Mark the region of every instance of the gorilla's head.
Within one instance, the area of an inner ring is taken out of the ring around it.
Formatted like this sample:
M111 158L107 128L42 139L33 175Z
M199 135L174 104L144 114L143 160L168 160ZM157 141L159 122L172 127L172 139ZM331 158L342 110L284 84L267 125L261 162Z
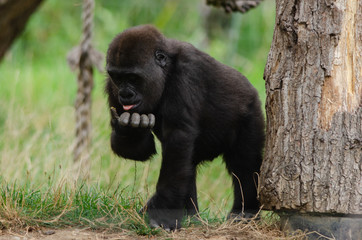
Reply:
M170 59L168 54L166 44L167 40L155 27L148 25L144 25L128 29L115 37L109 47L107 54L107 63L106 67L109 76L108 81L111 81L113 91L112 93L119 101L125 111L144 113L151 113L157 105L163 93L167 71L170 64Z

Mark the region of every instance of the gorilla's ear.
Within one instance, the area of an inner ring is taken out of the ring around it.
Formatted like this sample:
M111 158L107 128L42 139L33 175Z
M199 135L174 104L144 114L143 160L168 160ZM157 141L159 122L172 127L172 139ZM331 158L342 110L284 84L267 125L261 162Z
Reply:
M155 55L155 59L157 64L163 68L163 66L164 68L167 62L167 58L166 54L162 51L160 50L156 50Z

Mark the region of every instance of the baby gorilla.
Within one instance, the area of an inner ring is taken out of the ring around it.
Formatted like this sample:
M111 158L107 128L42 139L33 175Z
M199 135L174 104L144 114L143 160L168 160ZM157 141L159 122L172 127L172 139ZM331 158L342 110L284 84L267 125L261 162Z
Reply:
M206 160L211 160L222 154L229 173L233 175L234 200L231 216L250 217L259 209L257 198L256 180L254 174L259 172L262 158L262 150L264 142L264 120L257 92L247 79L237 71L221 63L187 43L166 38L153 26L145 25L131 28L116 36L110 44L107 54L107 70L106 89L112 120L111 148L119 156L143 162L156 153L153 132L162 143L162 164L155 193L143 209L148 213L151 226L156 227L160 226L166 229L178 229L184 213L191 215L197 212L196 169L198 164Z

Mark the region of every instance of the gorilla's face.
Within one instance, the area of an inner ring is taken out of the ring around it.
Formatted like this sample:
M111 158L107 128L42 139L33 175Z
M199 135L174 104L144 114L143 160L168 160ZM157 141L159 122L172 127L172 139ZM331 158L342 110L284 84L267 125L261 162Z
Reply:
M139 107L140 109L144 103L142 102L148 99L144 95L146 89L147 89L145 85L147 85L147 80L143 77L138 74L134 73L119 72L117 68L113 68L109 67L107 71L111 81L114 86L114 89L117 95L116 97L121 105L122 105L124 110L127 111L131 110L133 111L137 109L137 112L139 112Z
M169 62L167 54L162 48L165 40L159 32L153 32L141 35L136 28L131 31L126 31L116 37L110 45L107 56L107 70L109 77L109 81L111 81L113 90L112 94L118 100L124 111L143 113L151 113L157 105L162 95L164 87L166 75L166 68Z

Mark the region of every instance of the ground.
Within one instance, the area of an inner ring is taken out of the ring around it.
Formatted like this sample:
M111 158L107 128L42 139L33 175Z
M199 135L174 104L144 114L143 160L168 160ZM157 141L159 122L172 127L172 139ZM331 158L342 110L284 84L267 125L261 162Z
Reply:
M49 229L43 228L27 230L14 230L10 229L4 230L0 230L0 240L35 240L39 239L44 240L95 240L138 239L184 239L229 240L280 239L306 239L306 233L297 232L293 234L288 234L280 231L274 226L261 226L259 223L253 222L246 224L222 224L216 227L206 225L201 227L196 227L184 228L175 232L169 232L161 231L158 235L152 236L141 236L131 231L127 230L114 232L104 231L94 231L90 229L78 229L74 228L62 229Z
M226 233L223 231L217 234L216 233L212 234L198 232L197 234L193 234L188 231L182 230L178 232L165 234L164 236L140 236L127 232L109 233L95 232L90 230L84 229L63 229L59 230L32 231L27 233L18 233L7 231L2 232L0 236L0 240L33 240L37 239L46 240L99 240L131 239L188 239L227 240L266 239L261 236L259 237L252 236L249 234L241 234L236 231L235 232L229 231Z
M55 230L49 229L44 229L42 230L33 231L27 232L14 232L10 230L3 231L0 235L0 240L33 240L37 239L46 240L90 240L106 239L108 240L115 239L139 239L146 238L133 235L133 236L128 233L124 233L120 232L116 233L109 233L95 232L88 229L59 229Z

